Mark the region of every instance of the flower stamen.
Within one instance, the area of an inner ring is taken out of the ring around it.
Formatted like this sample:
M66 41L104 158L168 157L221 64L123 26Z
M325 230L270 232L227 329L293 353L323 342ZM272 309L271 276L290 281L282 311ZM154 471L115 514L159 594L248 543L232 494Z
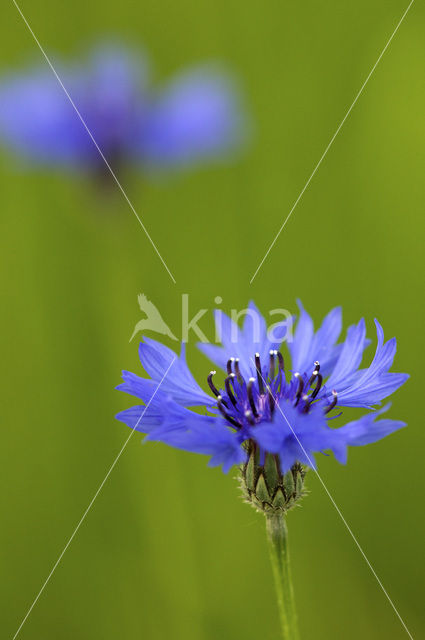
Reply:
M275 351L276 356L277 355L279 363L279 368L283 373L284 369L284 360L283 356L280 351Z
M296 400L294 406L297 406L301 396L304 386L304 382L302 377L300 373L295 371L294 376L297 380L298 378L298 388L295 396Z
M208 385L215 396L218 397L220 396L220 393L212 381L213 376L216 374L216 371L214 370L210 372L207 378Z
M238 429L241 428L242 425L227 412L224 407L224 401L222 397L223 396L218 396L217 400L217 404L220 411L227 421Z
M337 402L337 398L338 394L337 394L336 390L332 390L332 394L333 398L331 402L325 410L325 414L327 414L336 406Z
M253 394L253 385L255 381L255 378L250 378L248 382L247 389L247 393L249 402L252 412L256 419L259 415L257 410L256 407Z
M230 381L232 381L232 384L235 377L235 373L231 373L226 377L225 382L225 386L227 394L230 399L230 400L235 408L237 404L237 400L235 396L232 387L231 389Z
M270 358L269 359L269 377L270 381L274 380L275 376L275 353L277 353L273 350L270 350L269 353Z
M309 380L309 386L311 386L319 373L320 369L320 363L317 361L315 361L314 364L315 367Z
M261 367L260 354L257 352L255 355L255 364L257 375L257 379L259 390L260 395L264 395L264 388L262 376L261 371Z
M269 370L262 372L261 367L260 353L256 352L254 361L257 377L249 377L247 385L241 373L239 358L232 357L227 360L226 367L228 374L224 380L225 393L216 388L212 380L217 371L211 371L207 378L209 387L217 399L218 408L229 424L239 429L247 424L253 425L261 421L273 421L276 406L282 398L292 399L293 405L303 414L309 413L312 405L318 397L323 385L323 376L320 372L320 363L316 360L310 379L306 373L294 372L291 385L287 387L284 372L284 359L279 350L269 350ZM324 416L335 407L337 401L337 392L332 390L332 400L322 398L325 405L323 409Z
M245 410L245 416L248 421L251 425L255 425L256 424L255 421L253 414L251 410L247 410L246 412Z
M268 392L269 407L270 411L272 417L274 412L276 402L271 390L269 386L267 387L268 391Z
M240 372L239 362L239 358L235 358L234 363L234 369L239 382L243 381L243 379Z
M323 377L319 372L315 373L316 385L310 397L313 399L317 396L321 388L323 380Z
M229 376L232 372L232 365L234 361L234 359L232 356L227 362L226 369L227 367L227 373Z

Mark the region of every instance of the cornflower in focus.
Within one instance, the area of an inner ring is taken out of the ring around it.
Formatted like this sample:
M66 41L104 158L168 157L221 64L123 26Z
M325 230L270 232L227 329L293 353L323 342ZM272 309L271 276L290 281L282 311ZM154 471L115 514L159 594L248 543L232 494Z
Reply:
M218 311L223 346L200 343L199 347L224 373L221 386L216 371L210 371L206 377L211 396L204 392L190 373L183 349L179 359L171 349L146 337L139 347L140 360L151 379L142 378L130 372L123 371L124 383L117 388L140 398L145 405L153 399L139 423L143 407L138 406L120 413L117 417L129 426L147 434L146 440L156 440L181 449L211 456L210 466L221 465L226 472L234 465L264 467L272 458L273 477L278 478L301 465L316 468L315 454L330 450L340 462L346 462L348 447L365 445L377 441L403 426L402 422L386 418L378 419L388 406L377 411L373 408L404 383L409 376L389 371L396 352L396 338L385 342L381 325L375 320L378 343L371 364L359 369L367 344L365 321L349 327L344 342L337 343L342 327L341 308L336 308L327 315L318 331L314 332L312 319L302 307L293 340L289 345L291 366L280 350L280 340L269 340L265 321L252 302L241 331L222 311ZM366 408L367 413L343 426L333 427L343 407ZM287 503L274 486L268 486L260 505L264 509L273 508L276 502L286 509ZM266 476L260 480L257 470L249 481L248 494L255 496L259 479L262 487ZM201 415L187 407L205 406L208 411ZM170 370L153 398L153 393L170 364Z
M375 406L399 388L408 378L407 374L390 372L396 350L395 337L385 342L382 326L376 320L377 344L372 361L360 368L368 343L364 319L348 328L345 339L338 343L342 327L341 308L334 308L325 318L320 328L315 332L312 319L300 304L300 314L293 341L289 343L290 361L280 348L284 336L269 336L264 318L251 302L242 330L219 310L217 318L223 346L202 343L198 347L224 372L220 377L214 369L205 376L210 393L206 393L196 382L187 366L183 344L180 357L160 343L145 338L139 349L140 360L150 380L125 371L119 389L139 398L143 404L123 411L116 417L132 428L147 434L145 440L159 441L179 449L210 456L209 464L227 471L234 465L239 467L241 485L245 499L265 515L283 636L284 640L298 640L299 636L290 569L285 514L303 497L305 476L308 468L316 468L315 454L331 451L340 463L346 463L348 448L374 443L404 426L404 422L382 417L389 405L375 411ZM363 415L341 426L339 422L342 407L354 407L367 411ZM187 407L204 407L203 413L197 413Z

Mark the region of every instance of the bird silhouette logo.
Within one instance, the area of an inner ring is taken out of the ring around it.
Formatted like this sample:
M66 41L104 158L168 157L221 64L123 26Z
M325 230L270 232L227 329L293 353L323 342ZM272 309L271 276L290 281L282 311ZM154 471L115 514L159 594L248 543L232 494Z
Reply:
M138 301L141 311L145 313L147 317L141 320L136 324L132 335L130 341L134 338L137 333L147 331L145 330L150 330L160 334L169 336L172 340L178 340L164 321L160 313L154 304L143 294L138 294Z

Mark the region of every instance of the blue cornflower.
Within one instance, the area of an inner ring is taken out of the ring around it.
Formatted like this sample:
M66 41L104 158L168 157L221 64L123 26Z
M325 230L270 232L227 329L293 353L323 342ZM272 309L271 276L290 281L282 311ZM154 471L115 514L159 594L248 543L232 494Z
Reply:
M85 64L78 66L55 65L59 76L104 155L114 166L132 163L153 170L183 166L221 155L241 142L243 135L241 109L237 92L230 77L216 69L206 66L194 68L178 75L162 89L156 90L149 85L146 61L121 48L106 46L96 48ZM0 141L17 153L37 164L99 170L103 166L101 157L51 70L45 67L37 67L22 73L14 73L0 80Z
M359 446L375 442L403 426L403 422L379 417L389 406L376 411L372 408L401 386L409 375L389 372L396 352L396 338L385 342L381 325L375 320L378 343L371 365L359 369L364 351L368 344L364 320L348 328L345 341L337 343L342 327L342 310L336 307L325 317L320 328L315 333L312 320L300 303L300 315L292 342L288 342L292 366L287 366L279 348L280 343L268 338L266 323L252 302L242 329L219 310L216 320L220 326L222 345L199 344L201 351L226 372L221 387L215 381L216 372L212 370L206 378L211 393L205 393L192 376L186 363L184 345L180 357L168 348L153 340L145 338L139 348L140 360L150 379L146 379L125 371L119 389L140 398L147 409L140 421L144 406L135 406L118 414L117 418L129 426L147 434L146 439L160 441L183 450L210 455L210 466L222 465L226 472L234 465L243 465L248 488L254 482L257 494L264 505L272 487L274 495L281 478L291 470L295 482L303 465L315 468L315 452L332 451L339 462L346 463L348 446ZM356 407L369 410L363 416L336 429L332 420L340 407ZM253 330L253 314L258 314L257 336ZM203 415L186 407L207 407ZM261 468L266 469L267 486L264 481ZM169 371L157 389L168 367Z

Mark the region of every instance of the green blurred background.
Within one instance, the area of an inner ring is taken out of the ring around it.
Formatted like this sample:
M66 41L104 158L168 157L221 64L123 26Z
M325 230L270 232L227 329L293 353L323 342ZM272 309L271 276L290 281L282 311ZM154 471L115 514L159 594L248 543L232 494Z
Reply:
M406 7L407 1L320 2L149 0L142 2L22 0L22 9L47 52L71 58L94 40L109 34L150 51L158 82L191 63L217 59L239 75L256 130L250 145L237 162L199 169L150 182L136 172L123 176L123 184L178 282L174 286L118 190L102 199L86 178L38 171L23 172L9 155L1 155L2 402L1 493L3 520L0 534L2 638L12 637L129 433L113 414L131 404L131 399L114 391L122 368L139 371L136 342L128 339L140 315L136 296L141 291L154 301L175 332L180 332L180 293L189 292L191 308L213 307L216 295L223 296L222 308L243 308L252 297L264 312L277 306L295 310L295 297L300 297L317 322L333 305L343 304L345 325L364 315L371 330L374 315L380 319L388 337L397 334L399 346L395 370L411 372L412 380L395 396L390 416L408 421L408 428L373 446L351 450L347 467L322 457L319 471L415 639L425 634L423 611L423 464L419 454L425 443L423 420L423 243L425 74L425 5L416 1L252 286L248 281ZM277 638L279 629L262 518L240 500L235 476L206 468L206 459L158 445L141 446L138 435L131 440L19 635L22 639L169 638L192 640ZM403 638L407 635L314 474L308 476L310 494L289 518L295 588L303 638ZM12 1L3 4L1 71L42 59ZM204 380L210 364L190 344L187 357L199 380ZM211 332L211 313L201 326Z

